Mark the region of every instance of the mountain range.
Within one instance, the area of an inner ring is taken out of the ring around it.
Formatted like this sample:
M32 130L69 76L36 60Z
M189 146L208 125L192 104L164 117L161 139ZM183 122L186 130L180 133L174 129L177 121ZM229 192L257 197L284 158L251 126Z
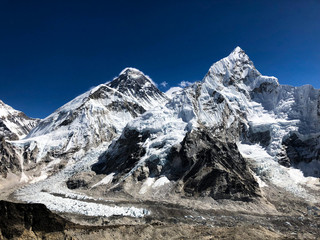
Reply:
M320 91L309 85L298 87L280 85L277 78L261 75L243 49L236 47L229 56L213 64L202 80L184 88L172 88L166 93L161 92L151 78L135 68L126 68L112 81L93 88L61 107L44 119L32 119L0 101L0 191L18 200L33 203L43 203L53 211L91 216L109 217L115 215L138 217L152 215L155 210L148 205L121 205L109 206L106 202L111 199L116 202L125 199L130 202L145 201L163 202L191 207L200 203L210 209L222 200L224 207L235 204L238 211L252 211L274 214L278 206L265 196L276 188L316 205L319 199L320 157Z

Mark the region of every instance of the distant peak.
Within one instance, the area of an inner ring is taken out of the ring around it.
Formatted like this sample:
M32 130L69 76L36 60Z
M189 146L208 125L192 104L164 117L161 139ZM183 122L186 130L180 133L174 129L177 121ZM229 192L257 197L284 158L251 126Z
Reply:
M127 67L120 72L119 76L114 78L113 81L109 82L108 84L109 86L118 90L120 88L140 88L153 87L151 86L157 87L157 86L152 80L149 76L146 75L141 71L135 68L129 67Z
M242 50L238 45L232 52L233 53L237 53L244 52L243 48Z
M13 110L14 109L10 106L6 104L1 100L0 101L0 105L2 108L11 109Z
M116 79L123 81L130 81L139 82L140 84L143 82L149 82L155 86L157 86L157 84L147 75L146 75L141 71L135 68L131 67L127 67L121 71L118 77L113 80L117 80Z
M232 68L241 63L245 63L246 62L253 66L253 64L250 60L248 56L249 55L246 55L245 51L238 46L228 55L228 56L218 61L212 65L209 71L211 71L214 73L220 73L225 71L225 68L229 68L228 69Z
M124 69L120 72L119 76L120 75L130 75L134 74L139 75L144 75L144 73L139 70L135 68L129 67L128 67Z
M238 45L230 54L228 57L231 58L229 57L236 59L248 58L248 57L243 49L241 49Z

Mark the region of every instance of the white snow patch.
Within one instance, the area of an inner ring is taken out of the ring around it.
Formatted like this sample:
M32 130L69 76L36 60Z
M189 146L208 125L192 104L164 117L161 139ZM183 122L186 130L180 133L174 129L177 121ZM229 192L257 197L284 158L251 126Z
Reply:
M92 186L92 188L93 188L100 185L106 185L110 183L113 179L113 177L115 173L112 173L108 175L100 181Z
M276 158L268 154L264 148L257 144L253 145L244 144L239 142L238 145L239 150L243 157L253 160L255 164L255 172L257 176L274 184L291 192L297 196L302 197L308 200L313 202L318 201L316 198L307 192L303 185L306 186L320 189L314 183L318 182L319 185L319 180L315 178L311 177L304 177L302 172L298 169L288 168L280 165L276 160Z
M155 182L155 178L147 178L144 182L139 192L139 194L145 194L148 190L154 183Z
M29 177L22 171L21 173L20 182L23 183L28 182L29 181Z
M161 177L155 181L155 182L152 186L152 188L157 188L169 183L170 183L170 181L167 177L163 176L164 177Z
M172 99L174 96L175 95L179 92L183 90L183 88L179 87L171 87L170 89L165 92L166 96L170 99Z
M155 189L163 186L169 183L171 183L170 182L167 177L163 176L164 177L161 177L156 180L155 179L157 178L150 178L150 177L146 179L142 185L141 190L140 188L139 194L145 194L148 190L153 189Z

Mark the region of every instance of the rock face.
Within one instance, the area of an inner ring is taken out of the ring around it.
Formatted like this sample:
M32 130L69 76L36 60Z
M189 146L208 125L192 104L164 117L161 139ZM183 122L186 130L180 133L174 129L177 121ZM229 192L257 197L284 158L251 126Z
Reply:
M205 131L193 131L187 134L181 145L181 149L177 152L173 152L171 156L172 161L169 167L167 167L168 171L172 172L184 182L183 190L185 194L190 196L209 196L216 199L248 200L259 195L259 187L252 175L245 160L241 155L235 143L225 142L211 131L203 130Z
M129 96L136 100L136 102L140 105L146 110L155 107L160 103L164 103L167 98L167 96L163 93L156 87L154 82L147 76L137 69L133 68L125 68L119 75L119 76L109 83L108 82L108 86L127 96Z
M270 155L278 155L278 159L280 163L286 166L294 166L299 168L304 172L306 176L310 176L320 177L319 170L320 165L319 156L320 117L319 113L320 105L320 90L314 89L311 85L307 85L299 87L295 87L283 85L262 83L260 86L255 88L251 93L252 99L259 103L277 119L283 119L282 123L275 124L273 123L264 123L264 127L271 133L271 142L266 146ZM305 163L313 162L313 168L310 164L310 169L305 169ZM316 165L316 169L312 170Z
M285 149L285 157L280 160L284 161L284 165L289 167L291 166L299 168L303 171L305 176L320 177L320 148L319 150L320 142L320 135L316 134L317 135L304 135L297 132L293 132L287 135L283 141L283 145Z
M12 145L8 143L3 139L2 140L0 144L0 176L4 178L6 178L9 171L15 173L20 173L22 169L21 170L21 165L20 161L21 157L16 149L12 147Z
M95 175L94 172L81 172L79 173L74 175L69 178L66 182L66 184L69 189L73 189L84 188L88 187L93 176Z
M67 226L68 222L59 216L55 214L50 211L42 204L25 204L8 202L4 201L0 201L0 209L1 213L0 220L0 238L3 239L48 239L45 237L52 237L52 239L63 239L65 235L63 232Z
M113 144L113 148L118 149L114 152L107 152L99 158L103 161L94 165L93 164L93 168L96 172L101 173L109 174L115 171L126 174L132 170L136 164L140 159L146 152L146 150L140 146L140 143L145 141L151 134L145 133L141 134L134 130L125 129L123 133L119 139ZM105 164L104 159L109 159Z

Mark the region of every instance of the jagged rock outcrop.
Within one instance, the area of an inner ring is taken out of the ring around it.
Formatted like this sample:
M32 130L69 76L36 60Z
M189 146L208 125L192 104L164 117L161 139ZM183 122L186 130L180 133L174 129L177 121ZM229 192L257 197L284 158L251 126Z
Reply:
M185 195L192 196L209 196L216 199L248 200L259 195L259 187L256 181L253 177L245 160L241 155L235 143L229 142L224 142L221 137L215 135L214 131L201 130L199 131L193 131L187 134L181 145L180 149L171 153L169 162L169 166L165 166L165 171L168 171L183 181L183 189Z
M92 179L92 177L96 174L93 172L80 172L70 177L66 182L67 187L70 189L86 188L89 186Z
M104 155L100 156L101 162L97 163L98 164L93 165L93 170L99 173L109 174L113 172L117 172L125 174L129 172L134 168L136 164L144 155L147 151L139 144L143 142L151 135L147 132L141 134L137 131L128 129L125 129L123 133L119 139L115 142L113 144L112 148L117 150L110 152L106 152ZM105 163L104 159L108 159Z
M6 179L8 172L18 173L18 174L22 171L21 164L21 157L20 152L15 149L12 145L8 143L3 139L2 139L0 143L0 176Z
M283 165L287 166L291 166L299 168L303 170L305 175L307 176L320 177L320 133L312 136L300 134L297 132L292 132L286 136L283 140L283 144L285 151L285 155L284 159L286 159Z
M257 183L250 171L245 160L240 153L235 142L226 142L224 136L218 136L213 129L203 130L195 130L187 133L182 142L173 146L167 156L167 161L163 162L159 156L154 155L150 158L141 164L141 159L144 159L148 150L143 147L143 142L150 137L151 133L147 132L140 133L134 130L125 129L125 131L119 139L111 147L112 151L107 152L100 157L100 161L91 168L98 173L110 174L115 173L113 180L114 183L119 183L121 184L131 173L137 181L144 181L149 177L156 178L165 176L169 180L177 182L176 192L183 195L197 197L209 196L215 199L249 200L255 197L259 196L259 188ZM161 149L161 144L156 147Z

